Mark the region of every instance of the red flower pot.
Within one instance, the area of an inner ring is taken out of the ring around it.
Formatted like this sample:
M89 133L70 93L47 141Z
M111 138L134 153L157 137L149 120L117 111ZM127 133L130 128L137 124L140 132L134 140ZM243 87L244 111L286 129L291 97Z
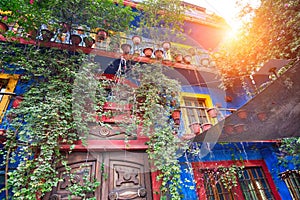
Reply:
M224 130L226 134L230 134L229 135L234 133L234 125L233 124L229 124L224 126Z
M192 58L190 55L187 55L183 57L183 60L185 64L191 64Z
M50 31L46 29L42 29L44 30L41 30L43 41L48 42L52 39L50 38L53 38L54 35L55 34Z
M153 51L153 49L148 47L147 49L146 47L143 51L143 52L145 56L145 57L149 57L149 59L152 55Z
M0 143L2 143L6 141L6 130L2 129L0 129Z
M132 39L134 45L139 45L141 43L142 39L140 36L133 36Z
M189 126L191 130L191 132L195 134L195 135L199 135L201 132L201 127L200 123L196 122L189 125Z
M259 112L261 113L257 113L257 117L261 122L262 120L262 122L267 120L267 114L264 112Z
M95 40L93 38L89 37L85 37L84 40L85 46L89 48L91 48L95 42Z
M247 119L248 115L247 111L245 110L240 110L236 112L238 113L237 114L240 119Z
M163 59L163 51L161 50L156 50L154 53L154 54L156 58L156 59L161 60Z
M181 63L183 60L183 56L181 54L177 54L176 56L175 54L175 60L177 63Z
M165 51L168 51L171 47L171 43L169 42L164 42L163 41L162 46Z
M217 109L215 108L209 108L207 111L207 112L209 116L209 117L214 118L218 117L217 116Z
M102 41L106 39L108 37L108 33L107 32L103 30L99 30L97 34L97 39L98 41Z
M0 21L0 34L2 33L6 33L4 32L8 31L8 27L5 23Z
M244 124L238 124L234 126L234 129L236 133L242 133L246 131L247 129L246 125Z
M127 43L123 44L122 43L121 47L123 54L129 54L131 50L131 45L129 44L125 44Z
M14 102L13 100L12 106L14 109L18 108L20 104L23 100L23 97L21 96L16 96Z
M180 112L182 111L178 110L174 110L171 116L172 116L173 119L175 124L178 125L180 124Z
M205 123L201 125L203 131L205 131L211 128L212 126L212 124L210 123Z
M82 40L80 36L78 35L71 35L70 39L72 43L72 45L78 46L80 44Z

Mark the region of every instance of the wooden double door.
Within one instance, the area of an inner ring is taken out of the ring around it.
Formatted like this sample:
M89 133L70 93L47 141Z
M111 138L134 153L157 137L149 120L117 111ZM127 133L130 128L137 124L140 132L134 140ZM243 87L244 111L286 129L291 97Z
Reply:
M128 200L132 199L137 200L151 200L152 198L151 184L148 158L146 152L130 151L102 152L91 151L89 152L75 152L69 155L68 156L68 166L71 173L66 173L66 169L65 166L59 166L57 169L61 180L51 193L47 194L44 199L57 200L68 200L70 195L70 189L75 182L80 185L84 185L88 182L98 181L100 184L95 191L86 192L85 197L96 197L97 200ZM73 200L82 199L82 197L73 195L71 198Z

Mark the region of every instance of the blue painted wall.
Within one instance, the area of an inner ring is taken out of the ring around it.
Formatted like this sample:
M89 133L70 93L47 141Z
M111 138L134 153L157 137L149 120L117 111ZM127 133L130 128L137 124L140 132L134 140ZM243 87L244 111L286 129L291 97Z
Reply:
M193 181L193 175L189 174L192 170L191 163L194 162L206 162L221 161L244 160L244 161L251 160L263 160L266 164L274 182L277 189L282 199L287 200L292 200L291 196L286 185L282 179L278 176L280 172L296 169L296 167L292 165L285 167L278 165L278 161L277 157L278 149L276 146L276 143L270 142L262 142L256 143L254 142L244 143L228 143L224 144L214 143L191 143L189 151L196 152L198 153L185 153L179 158L182 168L182 173L181 177L183 182L182 192L184 195L184 200L194 200L198 199L194 182Z

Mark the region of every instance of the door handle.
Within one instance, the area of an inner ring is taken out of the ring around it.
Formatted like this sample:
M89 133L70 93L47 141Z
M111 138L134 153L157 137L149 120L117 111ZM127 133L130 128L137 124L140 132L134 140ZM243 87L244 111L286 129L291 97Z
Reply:
M146 197L147 193L147 190L145 188L141 187L142 188L129 188L118 190L117 190L110 192L108 196L110 200L118 200L133 199L139 197Z

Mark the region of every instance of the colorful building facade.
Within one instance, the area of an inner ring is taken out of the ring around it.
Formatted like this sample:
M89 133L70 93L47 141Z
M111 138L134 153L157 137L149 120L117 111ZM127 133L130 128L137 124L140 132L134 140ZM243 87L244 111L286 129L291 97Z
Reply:
M181 85L181 91L179 95L180 113L177 136L188 143L188 149L183 150L178 146L178 158L182 171L181 176L182 186L180 191L184 200L208 199L243 199L248 200L283 199L300 199L300 178L299 169L290 162L285 166L278 164L280 137L262 140L257 138L249 139L240 138L234 135L246 132L245 126L237 126L241 123L229 127L228 119L239 112L250 100L240 82L237 81L231 90L224 91L218 87L221 83L214 59L216 55L218 45L227 29L226 24L219 23L206 13L204 8L195 7L188 12L185 27L187 41L160 41L159 45L142 36L132 35L126 35L121 39L122 45L114 46L113 37L107 37L104 32L94 35L94 44L88 47L88 41L84 40L87 33L82 33L77 29L76 35L81 38L78 46L74 46L70 36L64 39L53 36L47 42L42 33L37 37L45 48L57 48L70 50L79 49L88 54L94 55L94 61L98 63L101 76L111 81L118 77L119 67L129 67L135 63L162 63L166 70L166 75L179 81ZM155 179L159 172L152 170L146 151L148 138L142 135L133 136L124 134L117 123L118 119L101 119L112 126L111 130L93 123L90 127L90 133L87 147L79 142L72 147L73 151L68 157L68 165L75 174L76 182L83 182L86 174L92 179L98 180L100 185L95 192L90 194L98 199L161 199L160 189L160 182ZM6 143L5 130L10 116L6 116L6 111L18 108L26 90L30 85L21 81L22 71L4 71L0 74L1 92L0 101L2 128L0 133L2 149ZM63 173L67 170L64 165L57 166L58 175L61 180L51 192L42 197L36 196L42 199L67 199L70 194L67 188L72 185L71 179ZM104 109L113 112L119 109L115 104L104 104ZM27 45L35 45L35 41L19 39L22 48ZM1 187L5 185L5 167L1 167ZM9 164L9 170L13 170L18 166L18 162ZM121 109L124 115L133 108L129 106ZM61 150L66 151L70 150L70 145L62 144ZM137 83L128 79L128 85L136 88ZM8 43L4 36L0 35L3 46ZM241 116L242 124L247 125L247 119ZM216 109L217 115L210 115L209 111ZM145 53L147 48L153 50L149 56ZM162 57L155 53L156 49L162 51ZM181 60L175 60L178 53L182 56ZM173 199L166 194L165 199ZM71 199L81 199L73 195ZM1 198L6 195L2 191ZM214 134L209 135L213 130Z

